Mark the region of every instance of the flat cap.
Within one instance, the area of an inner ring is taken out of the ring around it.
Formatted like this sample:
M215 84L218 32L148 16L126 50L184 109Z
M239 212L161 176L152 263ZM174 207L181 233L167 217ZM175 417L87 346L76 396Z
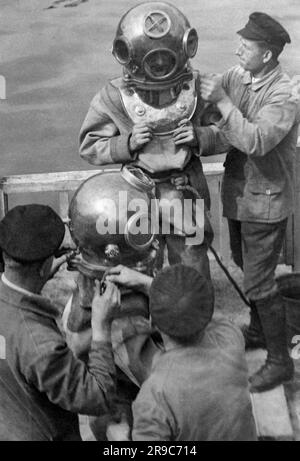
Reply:
M164 333L174 338L187 337L199 333L207 326L213 314L214 299L213 288L211 282L201 275L193 268L181 264L177 264L165 268L160 271L154 279L151 286L149 298L149 306L152 319L156 326Z
M248 22L243 29L239 30L237 33L246 39L260 41L264 41L275 46L282 47L287 43L291 43L290 37L288 33L281 24L270 16L264 13L260 12L253 12L249 17Z
M32 262L42 260L53 255L60 246L63 240L65 232L65 227L60 217L48 206L36 204L29 204L31 205L17 206L9 211L0 223L0 248L13 258L21 262Z

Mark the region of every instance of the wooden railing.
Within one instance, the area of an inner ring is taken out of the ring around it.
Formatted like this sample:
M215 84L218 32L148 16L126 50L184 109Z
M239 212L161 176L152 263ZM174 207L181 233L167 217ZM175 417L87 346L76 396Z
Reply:
M74 192L83 181L96 174L105 171L101 169L98 170L78 171L47 173L23 175L14 175L0 178L0 220L5 215L8 210L8 198L10 194L26 194L46 192L58 193L59 213L64 222L67 222L68 214L70 192ZM222 175L224 169L222 163L203 163L203 168L209 187L212 199L211 218L215 234L215 238L214 245L225 263L229 261L230 257L229 239L228 234L227 225L222 215L221 188ZM289 220L283 255L283 262L289 265L293 265L294 269L300 271L300 181L297 179L296 194L296 208L294 216ZM300 179L300 144L299 142L296 175ZM118 171L118 168L105 169L105 170L106 171Z
M27 194L47 192L53 192L58 193L59 199L59 214L64 221L67 221L69 202L69 192L75 191L83 181L94 175L105 170L100 170L76 171L48 173L21 175L14 175L0 178L0 219L4 216L8 210L8 198L10 194ZM114 168L112 169L108 169L105 171L117 171L120 169Z
M58 194L59 212L62 219L66 222L68 215L70 192L74 192L82 182L91 176L104 171L102 170L74 171L23 175L15 175L0 178L0 219L7 213L9 205L8 199L11 194L27 194L47 192L54 192ZM216 246L223 260L228 261L230 254L228 242L228 233L226 224L222 214L222 207L220 198L221 184L223 169L222 163L205 163L203 167L209 186L212 198L212 219L216 237ZM118 171L118 168L105 169L105 171Z
M296 183L295 190L296 194L295 199L295 210L290 231L291 237L290 235L291 244L292 260L291 264L292 264L295 271L300 271L300 137L299 135L297 146L296 169L295 175L296 177ZM300 89L299 92L300 95Z

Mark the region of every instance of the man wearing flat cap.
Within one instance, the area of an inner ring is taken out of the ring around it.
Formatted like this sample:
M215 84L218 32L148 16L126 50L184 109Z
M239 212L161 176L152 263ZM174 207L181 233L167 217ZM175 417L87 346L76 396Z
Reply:
M249 326L243 330L247 348L265 347L268 353L266 362L261 369L250 378L252 392L259 392L270 389L293 377L294 369L287 347L286 339L284 306L277 287L274 274L284 240L288 216L293 212L295 159L299 117L299 105L290 79L283 71L277 59L286 44L291 42L289 34L280 23L265 13L257 12L251 14L245 27L238 31L241 41L236 53L240 64L226 72L223 76L205 74L201 79L201 93L203 98L216 104L221 114L220 120L211 126L198 128L198 134L202 147L202 155L210 155L227 151L222 193L224 215L228 220L231 248L234 261L244 271L244 288L251 305Z
M110 342L110 319L119 302L119 292L115 285L108 283L104 294L100 296L97 284L92 305L92 342L87 365L75 358L66 343L56 323L57 308L39 293L50 276L54 255L62 243L65 232L64 224L56 213L48 206L31 204L16 207L9 211L0 223L0 246L3 252L5 268L0 284L0 440L11 441L32 441L81 440L77 413L99 415L109 411L115 390L115 369Z
M153 324L161 334L164 346L153 355L151 369L141 384L141 388L133 405L133 419L132 440L137 441L213 441L257 440L248 387L248 376L245 358L243 337L239 329L225 319L212 319L214 300L212 284L195 269L181 264L165 267L154 279L146 275L120 265L109 271L106 280L142 291L149 296L149 309Z

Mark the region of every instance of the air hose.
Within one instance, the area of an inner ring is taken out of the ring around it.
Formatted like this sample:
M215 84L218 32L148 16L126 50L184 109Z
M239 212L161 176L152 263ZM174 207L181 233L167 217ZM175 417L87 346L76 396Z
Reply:
M216 261L223 271L230 282L238 293L240 297L246 305L250 307L250 303L235 280L231 275L226 267L222 262L215 249L210 245L209 244L209 248L211 252L212 252L214 256Z
M223 271L228 279L235 289L239 295L240 297L247 306L250 307L250 303L246 297L237 283L231 275L226 267L222 262L217 252L211 245L208 246L214 257L217 263ZM175 187L179 190L185 191L183 190L189 191L194 194L197 198L201 198L199 193L198 192L195 188L191 186L186 184L186 185Z

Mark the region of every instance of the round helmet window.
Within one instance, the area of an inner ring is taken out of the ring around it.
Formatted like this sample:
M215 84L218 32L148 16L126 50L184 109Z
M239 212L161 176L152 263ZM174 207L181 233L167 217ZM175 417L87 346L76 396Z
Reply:
M190 58L194 57L197 51L198 45L198 36L196 30L193 28L186 31L186 32L183 39L184 44L184 48L186 55Z
M176 55L173 51L166 49L160 49L158 50L150 51L145 57L143 62L145 73L152 78L157 79L162 79L167 77L174 73L177 67L177 59Z
M124 65L129 63L131 57L130 48L129 44L125 38L118 38L114 40L113 49L113 54L120 64Z

